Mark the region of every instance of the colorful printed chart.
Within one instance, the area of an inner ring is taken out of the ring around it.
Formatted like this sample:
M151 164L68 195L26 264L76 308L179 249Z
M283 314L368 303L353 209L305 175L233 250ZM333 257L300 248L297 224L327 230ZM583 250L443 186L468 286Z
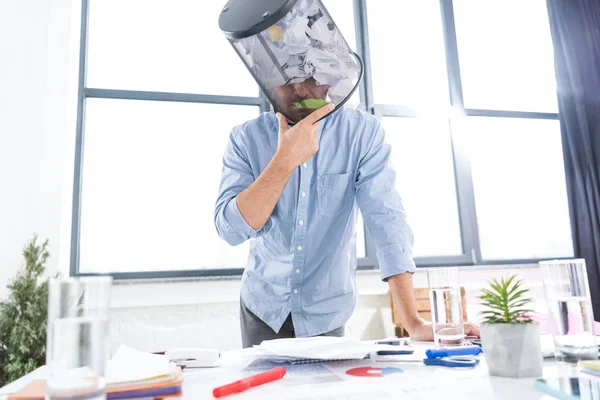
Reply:
M353 368L346 371L346 374L353 376L362 377L383 377L387 375L404 372L401 368L389 367L382 368L366 367L359 367L357 368Z

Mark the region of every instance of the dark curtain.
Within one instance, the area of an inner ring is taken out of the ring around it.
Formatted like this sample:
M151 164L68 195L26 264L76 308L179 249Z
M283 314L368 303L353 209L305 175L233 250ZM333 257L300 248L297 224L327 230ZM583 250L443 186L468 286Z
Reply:
M559 108L567 185L571 214L571 221L574 244L575 256L586 260L595 318L600 321L600 113L600 0L547 0L547 5L555 54L555 65L558 88Z

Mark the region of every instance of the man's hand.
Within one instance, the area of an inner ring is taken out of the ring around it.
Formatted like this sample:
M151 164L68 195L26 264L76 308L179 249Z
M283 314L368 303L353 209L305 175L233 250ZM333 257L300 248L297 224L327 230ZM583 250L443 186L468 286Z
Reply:
M318 126L317 121L323 117L334 108L334 104L328 104L310 114L291 128L289 128L287 118L278 112L277 116L279 123L279 140L278 149L274 158L278 159L279 165L283 165L291 171L312 157L318 150Z
M408 273L395 275L388 278L388 282L396 310L398 311L402 324L408 332L411 338L420 341L433 341L433 328L431 323L426 321L419 317L417 310L415 301L412 274ZM480 334L478 326L468 322L464 322L464 334L467 336L474 336L479 337Z
M432 323L427 321L421 320L421 323L414 325L410 334L411 338L418 341L434 341L433 331L433 327ZM474 324L469 322L464 322L464 334L467 336L471 336L480 337L480 331L478 326Z

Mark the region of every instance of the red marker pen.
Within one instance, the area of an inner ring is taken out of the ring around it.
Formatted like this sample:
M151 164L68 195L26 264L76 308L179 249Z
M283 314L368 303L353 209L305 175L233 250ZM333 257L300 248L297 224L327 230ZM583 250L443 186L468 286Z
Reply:
M283 378L286 373L285 367L278 367L269 371L245 378L227 385L216 388L213 391L213 396L216 398L227 396L232 394L239 393L251 388Z

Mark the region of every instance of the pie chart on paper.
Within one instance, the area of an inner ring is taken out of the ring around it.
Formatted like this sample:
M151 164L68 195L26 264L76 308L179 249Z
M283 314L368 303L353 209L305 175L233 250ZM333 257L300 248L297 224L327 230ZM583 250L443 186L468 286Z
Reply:
M362 377L383 377L387 375L404 372L401 368L389 367L382 368L366 367L359 367L357 368L353 368L346 371L346 374L353 376Z

